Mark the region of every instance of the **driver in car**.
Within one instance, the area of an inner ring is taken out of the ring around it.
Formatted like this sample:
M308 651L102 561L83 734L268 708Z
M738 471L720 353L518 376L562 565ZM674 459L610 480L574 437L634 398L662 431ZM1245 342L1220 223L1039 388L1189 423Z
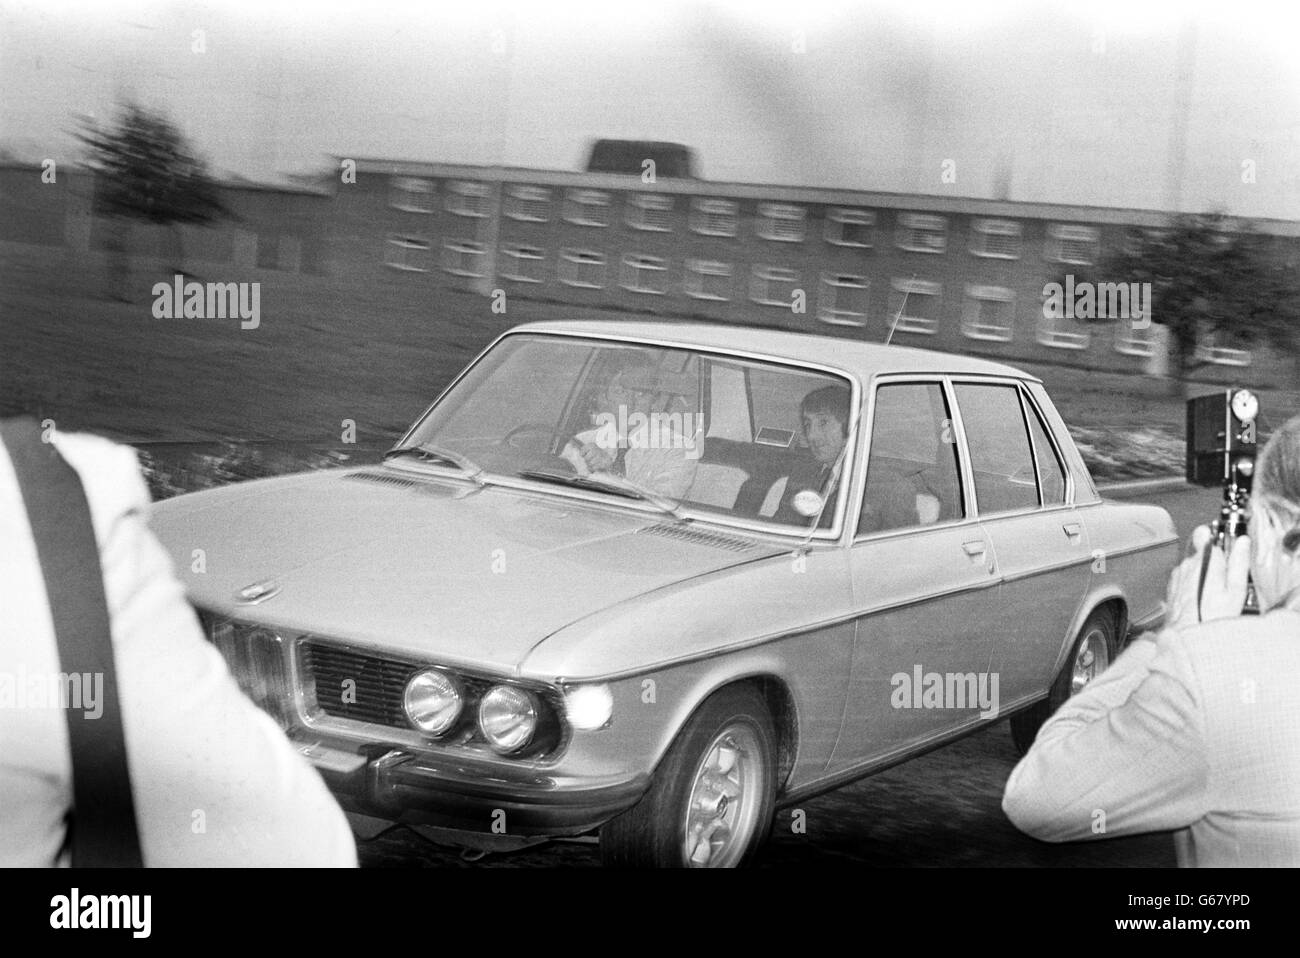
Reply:
M597 403L596 427L577 434L562 453L580 474L603 473L621 476L641 488L676 499L684 498L695 478L699 436L686 434L683 425L691 423L689 398L694 398L695 382L688 376L660 372L648 356L634 355L611 375Z

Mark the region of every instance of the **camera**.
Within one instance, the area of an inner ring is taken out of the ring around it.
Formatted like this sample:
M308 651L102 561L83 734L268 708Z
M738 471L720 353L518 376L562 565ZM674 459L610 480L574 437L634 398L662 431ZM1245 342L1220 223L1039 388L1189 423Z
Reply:
M1229 388L1220 392L1194 398L1187 402L1186 478L1189 483L1205 486L1223 485L1223 501L1219 515L1210 525L1213 538L1211 545L1228 551L1237 537L1246 534L1258 443L1257 437L1258 397L1249 389ZM1249 583L1243 614L1258 614L1258 602L1253 583ZM1210 555L1207 548L1202 564L1201 578L1202 588Z

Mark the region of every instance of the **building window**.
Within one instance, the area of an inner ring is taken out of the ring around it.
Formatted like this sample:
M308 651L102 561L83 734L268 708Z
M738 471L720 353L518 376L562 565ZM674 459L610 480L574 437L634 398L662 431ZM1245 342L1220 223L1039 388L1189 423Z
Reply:
M672 226L673 197L656 194L634 194L629 196L626 219L627 226L639 230L661 232L671 232Z
M447 185L448 196L446 202L446 210L455 215L485 219L488 215L488 203L491 190L488 184L469 181L451 181Z
M1055 262L1079 265L1092 265L1097 259L1099 247L1099 232L1096 228L1063 224L1053 224L1048 227L1046 250L1047 258Z
M510 219L527 222L548 222L550 218L551 193L549 189L530 186L515 186L508 188L506 196L505 215Z
M392 268L405 271L418 272L426 272L428 267L431 244L427 238L404 236L390 236L386 245L385 263Z
M867 314L869 283L865 276L834 273L822 273L819 293L818 317L821 321L834 325L863 326Z
M584 189L572 189L567 192L565 200L564 219L568 222L575 225L595 227L606 227L609 223L610 198L608 193L600 191Z
M931 215L908 213L900 213L898 219L896 245L901 249L917 252L943 254L946 249L946 221L944 217Z
M970 251L973 255L990 258L1013 259L1020 259L1023 230L1021 223L1015 221L996 219L978 219L972 220Z
M632 292L659 295L666 294L668 270L667 262L662 258L639 254L625 254L622 260L621 287Z
M405 177L392 177L390 185L390 195L389 204L394 209L409 212L425 214L433 213L436 193L435 184L431 181L422 179Z
M686 295L696 299L718 301L728 301L731 297L733 277L733 269L730 263L693 259L686 261L685 288Z
M1087 348L1090 342L1090 334L1078 328L1076 323L1063 317L1047 317L1045 309L1039 316L1037 326L1037 339L1039 343L1054 348L1082 350Z
M1252 363L1251 351L1221 346L1224 339L1221 333L1204 328L1199 332L1195 356L1199 361L1220 365L1245 367Z
M566 249L561 251L559 262L559 281L565 285L580 288L599 289L604 288L606 259L602 253L591 250Z
M1155 354L1155 344L1154 327L1148 323L1142 328L1135 328L1135 320L1117 320L1114 344L1116 351L1123 354L1149 358Z
M781 242L800 242L804 239L806 212L802 207L787 204L761 203L758 208L758 234L760 238Z
M837 246L859 248L870 248L873 244L873 236L875 224L875 213L868 210L849 208L830 208L826 214L824 235L827 242Z
M783 307L789 309L792 305L799 278L798 272L783 268L768 266L754 266L752 270L751 291L751 299L759 304Z
M1166 241L1171 234L1169 229L1161 228L1147 228L1131 227L1124 232L1123 246L1124 252L1130 256L1139 256L1156 246Z
M692 205L690 229L697 234L710 236L733 237L738 233L738 203L729 200L706 198L697 198Z
M501 248L502 258L500 266L500 274L504 279L526 283L544 283L544 272L545 254L541 248L532 246L511 246Z
M486 260L486 248L480 243L462 240L450 240L443 245L443 269L448 273L459 276L476 278L484 276L484 264Z
M895 279L891 281L891 290L888 319L894 331L932 335L937 333L941 314L942 284L928 281Z
M967 286L963 314L962 332L968 337L974 339L998 341L1011 341L1013 334L1015 293L1008 288L989 286Z

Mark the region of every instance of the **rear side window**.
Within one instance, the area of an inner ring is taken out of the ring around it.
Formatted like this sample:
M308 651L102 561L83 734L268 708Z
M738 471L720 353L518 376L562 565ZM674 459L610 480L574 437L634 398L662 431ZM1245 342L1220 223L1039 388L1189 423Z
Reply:
M1042 504L1046 506L1064 504L1066 489L1064 468L1056 452L1049 439L1044 425L1036 410L1026 401L1026 411L1038 469Z
M979 511L984 514L1037 508L1039 501L1033 453L1018 391L1014 385L961 383L954 386L967 440Z
M881 385L876 394L863 506L858 528L859 534L922 526L964 517L957 449L942 387L937 383L902 383Z

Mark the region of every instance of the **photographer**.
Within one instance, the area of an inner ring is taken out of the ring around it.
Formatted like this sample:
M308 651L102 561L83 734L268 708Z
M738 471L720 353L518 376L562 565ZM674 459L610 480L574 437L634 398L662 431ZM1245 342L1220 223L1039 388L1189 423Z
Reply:
M243 695L216 649L206 641L166 554L147 526L149 497L133 450L90 435L53 433L46 444L32 420L0 424L0 651L0 867L72 865L173 867L356 866L355 843L344 814L318 775L271 719ZM112 656L108 672L79 673L95 652L106 648ZM52 678L68 694L34 696ZM71 664L62 655L70 648L83 656ZM38 473L50 482L23 483ZM64 684L68 673L86 683Z
M1039 839L1056 843L1173 829L1179 866L1300 866L1300 564L1300 416L1290 419L1268 442L1258 459L1249 535L1236 540L1229 556L1209 545L1211 532L1202 526L1192 535L1196 553L1172 574L1167 596L1168 622L1163 632L1142 636L1081 693L1068 700L1042 728L1035 743L1010 776L1003 800L1004 811L1018 828ZM1254 578L1261 615L1242 616L1248 574ZM1197 600L1203 549L1212 549L1204 591Z

